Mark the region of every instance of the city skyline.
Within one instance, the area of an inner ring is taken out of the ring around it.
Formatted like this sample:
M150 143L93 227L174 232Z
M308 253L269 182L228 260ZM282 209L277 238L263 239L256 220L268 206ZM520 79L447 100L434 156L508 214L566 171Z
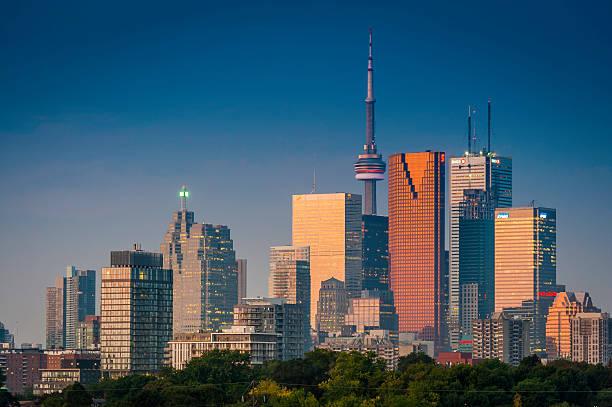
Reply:
M493 150L513 156L515 206L525 206L534 198L538 206L556 207L559 218L557 281L572 291L589 291L602 309L611 309L609 264L606 250L612 242L608 231L612 182L609 159L592 155L594 142L604 151L610 147L609 101L610 79L601 71L611 56L595 53L605 37L594 12L557 9L530 35L511 36L509 28L514 12L498 22L498 32L490 33L491 23L479 19L481 13L468 18L473 28L447 38L464 13L451 20L450 28L437 33L433 11L423 6L407 13L412 29L401 29L397 18L386 24L379 13L349 13L355 18L341 34L331 23L341 11L332 8L312 42L301 37L316 17L308 12L293 28L279 21L269 29L251 25L252 40L235 35L223 41L225 29L215 23L208 33L195 19L171 15L150 41L127 29L137 10L129 8L119 22L128 44L144 43L137 56L127 56L118 35L109 39L121 58L137 62L145 77L102 59L114 55L97 25L89 35L93 51L82 50L79 38L65 38L66 47L49 60L44 76L33 67L48 55L40 38L32 36L12 40L6 55L16 62L0 69L12 82L0 102L0 135L4 152L1 214L5 227L0 239L3 245L1 298L4 311L0 319L16 336L16 342L43 342L44 290L67 265L99 270L107 263L107 253L140 241L145 249L157 251L181 184L188 184L193 192L190 203L200 222L229 225L238 257L249 259L248 296L266 295L269 246L290 243L291 194L307 194L312 188L312 167L317 166L317 191L363 193L352 171L357 144L363 141L364 58L368 27L372 25L376 36L378 149L387 157L398 152L415 152L431 149L459 156L465 149L464 107L477 103L477 133L484 136L486 100L493 100ZM472 51L452 67L440 64L460 41L475 41ZM100 67L84 58L61 74L57 66L86 52L96 52L102 58ZM378 184L378 214L386 214L387 182ZM218 71L232 66L229 73L206 78L208 57L216 59ZM63 39L67 33L46 20L51 42ZM570 17L579 19L577 29L553 39ZM170 53L169 58L146 64L159 48ZM539 4L526 19L542 19L547 8ZM515 66L543 48L547 51L527 66ZM100 78L110 76L99 85L118 93L87 85L95 75ZM9 25L24 23L24 10L11 10L17 16ZM276 67L257 84L250 82L269 66ZM222 52L223 45L237 45L234 57ZM177 29L176 36L160 42L163 32ZM421 44L408 38L415 32L428 39ZM251 62L248 68L236 64L236 55ZM148 19L162 12L154 6L145 14ZM239 84L225 94L231 76ZM288 40L275 39L280 29L288 34ZM220 21L229 21L229 12L220 10ZM308 147L319 142L316 159ZM238 12L238 21L246 21L247 10ZM175 68L192 60L195 68ZM583 186L580 200L575 199L577 185ZM34 246L41 259L26 252ZM217 45L206 45L211 32ZM587 30L586 16L596 19ZM319 106L322 91L328 106ZM128 84L124 101L119 89ZM273 84L269 96L260 92ZM291 40L294 50L282 51ZM576 142L590 137L593 143ZM562 56L571 54L571 64Z

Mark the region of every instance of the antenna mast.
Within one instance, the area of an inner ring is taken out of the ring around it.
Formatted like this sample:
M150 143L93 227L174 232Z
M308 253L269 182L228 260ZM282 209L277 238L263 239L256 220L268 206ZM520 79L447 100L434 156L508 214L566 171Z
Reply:
M487 153L490 153L491 151L491 102L489 99L488 104L488 138L487 149Z
M468 133L467 131L468 139L468 155L471 154L471 105L468 105Z

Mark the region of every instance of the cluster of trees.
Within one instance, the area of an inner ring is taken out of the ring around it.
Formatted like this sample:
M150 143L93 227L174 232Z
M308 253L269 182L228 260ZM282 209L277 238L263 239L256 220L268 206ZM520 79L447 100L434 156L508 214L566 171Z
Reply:
M342 407L365 406L480 406L537 406L612 406L612 367L560 361L542 365L536 356L525 358L519 367L512 367L497 360L487 360L475 366L463 365L448 367L439 365L423 354L401 357L397 371L386 371L384 362L373 354L349 353L337 353L325 350L316 350L306 354L304 358L287 361L273 361L262 367L250 367L248 354L229 351L212 351L192 360L183 370L164 369L156 376L134 375L113 380L107 379L84 388L78 384L69 387L60 394L48 396L42 400L43 407L84 406L94 398L105 398L107 407L149 406L154 407L187 406L242 406L247 405L270 406L333 406Z

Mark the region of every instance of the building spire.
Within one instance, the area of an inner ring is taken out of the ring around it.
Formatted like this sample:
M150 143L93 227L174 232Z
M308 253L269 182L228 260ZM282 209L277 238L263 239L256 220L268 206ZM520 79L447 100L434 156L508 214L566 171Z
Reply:
M373 93L373 68L372 45L372 30L370 27L369 46L368 75L367 84L367 98L364 100L367 104L366 121L367 119L366 128L366 143L365 150L366 154L375 154L376 152L375 136L374 131L374 107L375 101Z
M186 203L189 196L189 192L186 187L186 185L182 185L181 189L179 192L179 196L181 207L181 211L186 211L187 209L187 205Z

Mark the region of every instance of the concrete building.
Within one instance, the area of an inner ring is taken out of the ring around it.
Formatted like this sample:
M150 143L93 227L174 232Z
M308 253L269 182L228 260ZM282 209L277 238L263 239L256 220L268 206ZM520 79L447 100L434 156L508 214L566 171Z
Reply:
M80 349L99 350L100 346L100 316L89 315L85 317L85 321L79 323L76 332L76 349Z
M401 153L392 155L389 159L389 274L390 288L394 294L395 304L399 318L399 332L416 332L421 340L430 340L435 342L438 349L444 349L446 342L446 295L444 234L445 226L445 153L428 151L420 153Z
M495 312L511 307L520 307L525 300L537 300L539 293L556 292L556 210L548 208L522 207L513 208L497 208L495 214Z
M46 369L40 369L41 380L34 384L33 393L38 396L62 391L64 388L77 382L84 385L97 382L101 379L100 363L100 359L84 358L66 358L61 360L60 368L52 368L48 366Z
M172 270L162 269L163 259L161 254L142 251L135 246L133 250L115 251L111 252L111 266L102 268L101 314L101 328L100 332L101 350L101 366L104 377L117 377L133 374L146 374L156 372L162 366L165 348L172 337Z
M435 360L439 364L450 367L462 364L469 365L474 365L478 364L481 360L472 358L472 352L441 352Z
M493 218L493 212L495 208L512 206L512 159L508 157L500 157L490 152L485 151L479 154L468 151L463 157L451 157L449 168L449 203L450 207L449 232L448 322L451 348L457 349L462 326L469 332L471 324L464 325L460 324L462 274L468 274L465 284L471 284L475 275L486 276L493 280L493 251L494 247L493 226L489 224ZM461 219L465 217L466 208L470 211L467 218L473 221L465 223L464 229L471 236L463 239L464 247L463 263L460 257ZM493 300L493 282L481 277L480 280L488 283L487 287L480 287L481 308L487 308L483 301L486 288L492 290L487 295L487 299ZM468 122L471 127L471 113L468 114ZM481 314L479 318L484 318L488 315ZM492 309L484 314L493 312Z
M254 327L256 333L272 333L277 335L277 343L276 348L277 354L275 359L282 360L288 360L303 357L305 352L304 343L305 335L303 331L304 321L303 308L298 304L288 303L286 299L256 297L258 298L246 298L244 304L237 305L234 310L234 327L239 326L249 326Z
M164 268L173 270L174 287L173 306L173 333L200 332L208 332L231 326L233 319L233 308L238 302L238 267L229 228L225 226L194 222L194 213L187 210L188 190L183 185L179 195L181 209L173 213L173 219L160 247L164 260Z
M473 322L473 359L497 359L514 366L518 366L523 358L529 355L529 321L522 320L509 317L508 314L495 312L488 319L479 319Z
M46 339L46 349L64 349L64 337L63 304L64 278L57 278L55 287L46 287L46 321L45 325Z
M304 349L309 351L310 347L310 335L311 331L310 318L311 311L310 306L311 291L310 288L310 251L308 246L275 246L270 248L270 265L269 286L268 295L272 298L284 298L288 303L301 305L303 315Z
M361 233L361 195L346 193L334 193L330 194L318 194L292 195L292 246L310 246L311 304L311 326L316 326L316 316L312 311L317 309L317 303L322 282L333 277L344 282L350 296L358 296L361 289L361 254L362 250Z
M555 297L553 304L549 309L546 321L546 351L548 360L565 359L571 359L572 351L571 343L572 339L571 319L575 317L578 313L584 313L599 312L600 310L593 306L591 298L589 294L585 292L559 292Z
M388 369L392 370L396 369L399 356L398 346L392 343L388 336L388 332L380 330L376 331L374 330L369 333L360 334L356 336L345 336L329 337L321 344L316 348L325 349L337 352L349 352L356 351L362 353L374 352L380 358L384 360Z
M608 336L610 331L609 327L610 321L608 313L594 312L581 312L571 319L571 360L577 362L586 362L592 364L607 364L611 357L609 353L609 346L610 342Z
M394 343L398 343L398 317L393 304L393 293L388 290L383 291L375 290L363 290L360 298L353 298L349 299L348 310L345 319L345 325L354 326L357 333L367 333L373 330L383 330L388 331L390 340Z
M242 299L247 297L247 259L236 259L237 265L238 287L238 303L243 303Z
M328 332L340 331L345 324L345 317L348 311L348 295L343 282L334 278L331 278L322 282L319 294L319 300L317 303L316 332Z
M192 358L201 356L206 352L213 350L236 350L250 354L252 365L261 365L268 361L276 360L278 356L278 336L276 332L257 332L256 326L234 326L215 333L198 333L178 334L169 344L169 350L170 354L168 359L170 366L176 369L183 369Z
M362 215L362 289L373 290L389 290L388 271L389 262L388 245L388 217L384 216L370 215Z

